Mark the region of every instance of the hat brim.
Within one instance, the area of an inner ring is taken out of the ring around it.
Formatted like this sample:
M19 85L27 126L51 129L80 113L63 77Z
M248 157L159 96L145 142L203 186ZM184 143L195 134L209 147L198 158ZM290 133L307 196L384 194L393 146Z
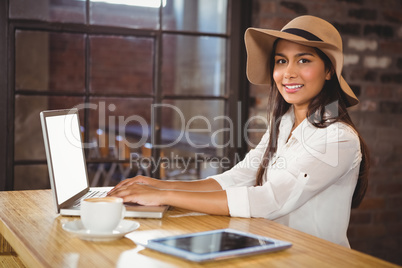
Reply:
M299 44L317 48L327 55L333 65L341 87L347 96L350 107L359 103L357 98L347 83L341 75L343 63L343 54L341 50L335 46L321 41L311 41L299 36L290 33L273 30L254 28L248 28L245 34L245 42L247 53L247 76L250 82L254 84L261 85L271 84L271 65L272 51L275 40L279 39L283 39L294 42Z

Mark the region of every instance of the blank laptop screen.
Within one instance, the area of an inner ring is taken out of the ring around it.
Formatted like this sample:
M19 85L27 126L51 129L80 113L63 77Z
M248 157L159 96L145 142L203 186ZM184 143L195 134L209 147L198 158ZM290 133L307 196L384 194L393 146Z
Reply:
M63 115L46 117L46 121L53 171L55 187L57 194L59 205L83 190L88 187L84 155L83 155L78 118L77 114L69 114L67 115Z

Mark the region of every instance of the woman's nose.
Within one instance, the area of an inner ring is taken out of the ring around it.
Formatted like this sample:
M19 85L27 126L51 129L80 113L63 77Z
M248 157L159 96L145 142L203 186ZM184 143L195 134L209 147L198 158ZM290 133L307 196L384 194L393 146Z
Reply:
M297 77L297 74L296 69L294 65L295 64L289 63L286 67L284 75L284 78L287 79L293 78Z

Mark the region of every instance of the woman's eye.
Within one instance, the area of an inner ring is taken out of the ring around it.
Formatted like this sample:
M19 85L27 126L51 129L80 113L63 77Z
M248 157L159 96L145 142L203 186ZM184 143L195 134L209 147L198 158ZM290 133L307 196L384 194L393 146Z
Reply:
M286 60L282 59L279 59L275 62L278 64L282 64L286 63Z
M306 63L310 62L310 60L306 59L300 59L299 62L302 63Z

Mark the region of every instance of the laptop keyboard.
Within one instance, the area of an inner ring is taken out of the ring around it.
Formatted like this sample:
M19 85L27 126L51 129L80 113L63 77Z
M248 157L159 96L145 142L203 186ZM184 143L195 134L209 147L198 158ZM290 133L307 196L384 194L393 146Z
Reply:
M83 196L79 199L78 199L73 203L72 207L79 207L81 204L81 200L89 198L104 197L105 197L108 191L89 191Z

